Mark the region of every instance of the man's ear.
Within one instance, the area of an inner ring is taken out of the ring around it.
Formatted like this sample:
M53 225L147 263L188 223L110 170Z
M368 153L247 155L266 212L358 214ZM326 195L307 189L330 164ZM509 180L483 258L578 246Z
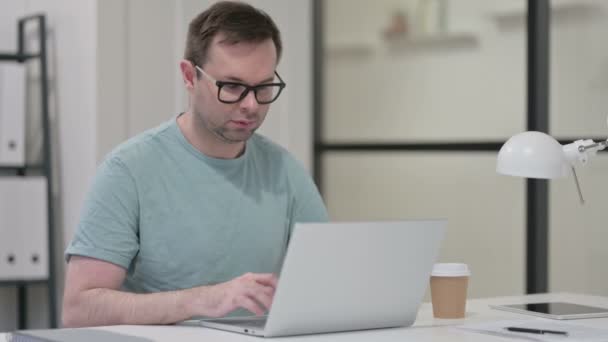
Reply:
M187 90L192 90L194 87L194 78L196 78L196 70L193 64L188 60L182 59L179 64L182 76L185 86Z

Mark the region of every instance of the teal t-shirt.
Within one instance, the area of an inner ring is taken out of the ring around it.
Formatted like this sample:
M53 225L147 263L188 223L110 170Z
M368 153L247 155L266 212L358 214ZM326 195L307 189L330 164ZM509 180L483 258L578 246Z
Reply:
M86 256L110 262L127 269L127 276L122 288L129 292L145 293L181 289L224 282L248 272L261 273L276 273L279 269L294 222L321 222L329 220L326 209L316 187L303 167L283 148L256 133L247 141L244 154L235 159L217 159L204 156L185 139L174 118L159 127L141 134L125 142L109 154L100 166L84 206L80 222L74 237L66 251L67 260L72 255Z

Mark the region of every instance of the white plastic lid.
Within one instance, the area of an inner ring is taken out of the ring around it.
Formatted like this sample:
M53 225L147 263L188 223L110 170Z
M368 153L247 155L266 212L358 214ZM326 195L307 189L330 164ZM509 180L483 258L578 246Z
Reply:
M434 265L433 270L431 275L434 276L454 277L465 276L470 276L471 273L467 264L461 263L439 263Z

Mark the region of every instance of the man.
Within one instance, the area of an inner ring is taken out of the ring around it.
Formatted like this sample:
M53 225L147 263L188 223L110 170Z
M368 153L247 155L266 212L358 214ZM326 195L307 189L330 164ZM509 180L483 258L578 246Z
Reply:
M160 126L131 139L111 152L100 166L84 207L81 220L74 238L66 251L68 262L63 308L63 324L69 327L122 324L169 324L197 316L219 317L246 310L257 315L263 314L271 306L277 279L277 275L294 222L327 221L327 213L316 187L304 169L283 149L254 132L262 123L271 104L286 85L276 71L282 47L278 28L266 14L246 4L234 2L218 2L190 22L184 59L179 64L190 102L188 111Z

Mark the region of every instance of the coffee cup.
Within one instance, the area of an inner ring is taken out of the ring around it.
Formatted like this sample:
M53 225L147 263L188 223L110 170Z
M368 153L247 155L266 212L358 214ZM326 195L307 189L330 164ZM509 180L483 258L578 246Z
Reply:
M430 281L432 305L434 317L438 318L453 319L464 318L465 314L468 282L470 275L470 271L467 264L457 263L440 263L434 265Z

